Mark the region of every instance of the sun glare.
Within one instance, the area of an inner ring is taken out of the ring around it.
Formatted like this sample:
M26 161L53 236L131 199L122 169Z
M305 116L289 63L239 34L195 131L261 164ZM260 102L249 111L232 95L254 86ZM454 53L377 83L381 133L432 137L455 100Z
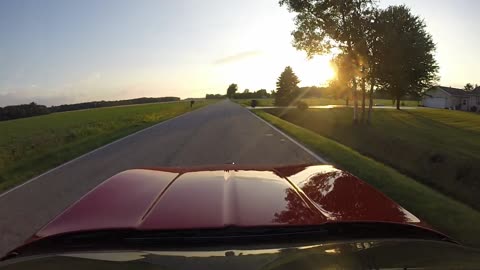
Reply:
M227 63L213 65L215 74L209 77L217 78L219 87L221 87L228 83L241 81L240 90L248 88L252 90L263 88L271 90L275 88L275 84L283 69L287 66L291 66L293 70L300 80L299 86L326 86L335 76L335 72L330 63L332 56L330 55L317 56L310 60L306 59L304 53L296 52L292 54L286 54L282 57L278 57L279 53L264 54L246 59L242 59Z
M298 63L298 67L296 67L296 72L299 77L301 81L301 86L323 86L327 85L329 81L335 77L335 72L330 63L331 56L326 55L324 56L318 56L310 60L306 60L302 63Z

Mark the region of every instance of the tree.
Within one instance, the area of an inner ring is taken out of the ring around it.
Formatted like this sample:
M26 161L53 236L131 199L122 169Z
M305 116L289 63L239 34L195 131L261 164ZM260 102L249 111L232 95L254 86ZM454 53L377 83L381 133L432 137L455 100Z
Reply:
M378 57L378 50L376 37L373 37L373 39L368 45L368 54L367 56L368 70L365 74L367 82L370 88L368 93L369 103L368 114L367 119L367 123L371 123L372 119L373 109L373 104L374 100L373 98L375 89L378 82L378 77L377 75L379 62ZM371 35L375 35L375 33L371 33Z
M475 89L477 87L474 87L471 83L467 83L464 88L466 91L471 91Z
M331 93L335 99L340 98L345 98L347 107L349 105L349 101L351 96L351 90L353 86L352 84L353 78L353 68L354 70L353 64L349 56L345 54L339 54L331 60L332 65L335 71L336 78L330 82Z
M235 94L238 90L238 88L237 84L232 84L228 87L227 92L227 97L229 98L233 98Z
M277 86L277 91L275 97L275 105L280 106L287 106L291 104L293 100L295 91L299 90L298 89L298 84L300 81L290 66L287 66L278 79L276 84Z
M373 98L375 89L377 89L379 64L381 60L379 58L379 51L380 47L377 28L376 25L378 21L379 10L375 8L369 11L367 15L367 19L363 21L363 30L365 34L365 46L361 52L363 62L362 83L363 102L362 107L362 119L365 120L365 99L366 91L365 87L368 85L370 89L368 90L369 105L368 110L367 123L371 123L373 112L373 105L374 101Z
M352 93L354 100L353 121L357 122L357 111L358 107L357 90L358 79L362 64L360 57L366 48L365 31L370 20L370 15L374 9L374 0L279 0L280 5L286 5L290 12L296 12L295 22L296 28L292 34L294 39L293 44L297 49L306 51L308 56L312 57L317 54L323 54L330 53L333 48L337 48L351 59L354 69L352 80Z
M270 95L267 91L266 89L261 89L256 92L256 93L259 98L266 98L270 96Z
M419 95L424 90L430 87L437 78L437 73L439 68L434 57L436 47L431 36L426 30L426 26L423 20L418 17L411 14L410 9L402 5L400 6L391 6L384 10L380 11L375 25L378 39L378 58L379 60L377 73L378 79L378 83L391 94L397 104L397 109L400 109L400 99L406 95Z

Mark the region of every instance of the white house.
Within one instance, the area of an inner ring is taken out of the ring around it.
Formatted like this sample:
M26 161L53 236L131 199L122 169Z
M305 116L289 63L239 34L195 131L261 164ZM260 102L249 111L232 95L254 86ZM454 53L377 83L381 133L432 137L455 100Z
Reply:
M436 108L457 110L468 111L473 111L477 112L480 111L480 87L479 87L472 91L466 91L462 89L441 86L437 86L433 87L424 93L422 100L423 106L427 107Z

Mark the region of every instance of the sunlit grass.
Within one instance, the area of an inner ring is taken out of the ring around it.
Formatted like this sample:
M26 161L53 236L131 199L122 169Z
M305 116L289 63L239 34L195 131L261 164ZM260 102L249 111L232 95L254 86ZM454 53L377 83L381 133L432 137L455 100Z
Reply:
M434 119L438 122L444 124L448 126L457 128L463 130L475 132L480 134L480 115L473 113L460 111L438 110L424 110L420 111L412 111L410 112L418 117L422 117L430 119Z
M117 139L152 125L190 111L190 104L185 102L177 103L161 103L131 106L105 108L59 113L29 118L0 122L0 190L5 190L47 170ZM205 106L211 102L201 102L197 101L193 109Z
M366 156L347 146L281 119L263 111L254 111L258 115L284 131L307 146L312 150L328 160L338 167L354 174L374 186L414 214L430 224L435 228L445 233L464 244L473 246L480 247L480 213L474 209L462 203L450 198L431 188L412 179L387 165ZM325 124L319 121L318 125Z
M480 132L476 132L471 128L480 125L480 115L443 110L425 109L403 111L391 110L376 110L373 116L373 123L369 125L352 125L352 109L347 108L329 109L330 110L311 109L305 112L281 109L267 111L280 116L284 119L348 146L363 154L373 158L394 168L405 174L461 201L480 209L480 184L477 179L480 174ZM470 125L466 124L468 120Z

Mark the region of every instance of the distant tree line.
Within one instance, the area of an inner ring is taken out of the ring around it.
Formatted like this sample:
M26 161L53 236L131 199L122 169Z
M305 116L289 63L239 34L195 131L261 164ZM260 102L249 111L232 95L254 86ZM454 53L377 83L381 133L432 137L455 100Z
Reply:
M237 93L238 89L238 85L236 84L232 84L228 87L226 95L216 94L208 94L206 95L206 99L222 99L226 98L237 99L256 99L269 98L273 97L274 93L274 91L269 92L265 89L261 89L253 92L248 89L246 89L241 93Z
M290 84L286 83L287 87L281 87L285 83L280 83L280 80L289 80L296 77L290 75L286 77L281 75L278 79L277 85L277 89L269 92L267 90L263 89L254 92L250 92L247 88L243 93L236 93L238 88L237 84L231 84L227 90L227 95L217 94L206 94L206 99L223 99L227 98L229 93L232 99L250 99L275 98L275 104L279 106L296 105L295 102L306 98L320 98L345 99L348 105L348 101L352 99L351 92L342 90L344 87L337 84L337 80L332 81L329 86L322 87L318 86L300 87L296 83ZM373 94L373 98L378 99L391 99L391 96L389 92L381 88L377 88ZM415 95L405 95L402 100L419 100L419 97ZM285 96L287 96L286 101L279 101ZM288 72L292 72L294 74L292 69L287 67Z
M32 103L12 106L0 107L0 121L10 120L14 119L23 118L41 115L47 114L51 113L48 107L43 105L39 105L33 102Z
M342 80L343 72L339 72L336 79L331 81L329 85L325 87L319 87L315 86L309 87L299 87L297 83L301 82L291 67L287 66L280 76L277 80L277 91L272 94L275 99L274 104L277 106L294 106L292 105L300 106L303 102L300 100L307 98L321 98L344 99L348 107L350 100L353 100L353 95L346 82ZM397 102L392 97L391 93L388 89L378 86L371 94L371 103L373 103L373 99L392 99L392 102ZM419 95L415 93L410 93L402 96L404 100L419 100ZM361 95L361 91L357 89L357 95Z
M206 94L206 99L225 99L226 97L226 95L216 94Z
M3 121L16 119L37 116L58 112L62 112L79 110L97 108L130 105L163 102L179 101L181 99L177 97L162 97L160 98L140 98L127 100L111 101L101 101L87 102L75 104L70 104L48 107L43 105L39 105L33 102L29 104L16 105L12 106L0 107L0 121Z
M242 92L244 93L235 93L233 96L234 99L257 99L268 98L272 97L272 94L270 93L265 89L261 89L257 91L252 92L248 89L246 89Z

